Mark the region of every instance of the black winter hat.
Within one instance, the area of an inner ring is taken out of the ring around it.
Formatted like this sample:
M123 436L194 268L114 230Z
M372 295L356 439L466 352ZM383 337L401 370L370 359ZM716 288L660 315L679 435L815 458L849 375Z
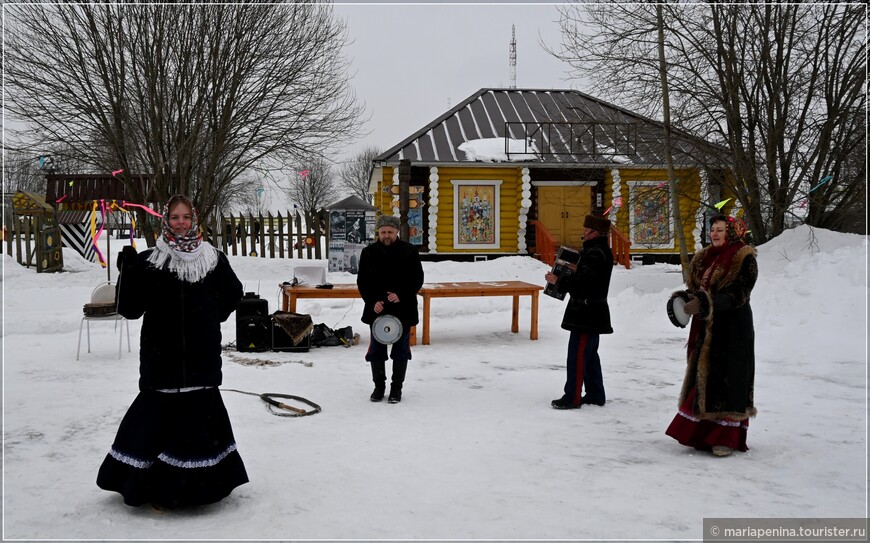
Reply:
M611 226L610 220L604 217L598 217L591 215L586 215L585 217L583 226L599 232L602 234L608 234Z

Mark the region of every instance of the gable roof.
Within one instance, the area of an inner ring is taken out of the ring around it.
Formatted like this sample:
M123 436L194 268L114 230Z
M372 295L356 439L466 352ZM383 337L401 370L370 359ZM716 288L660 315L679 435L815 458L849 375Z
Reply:
M483 88L398 144L375 158L374 163L393 164L404 158L418 164L470 163L460 145L470 141L501 137L509 164L529 164L555 166L664 165L663 124L574 90L551 90ZM671 130L675 164L720 163L727 149L678 130Z
M358 210L375 211L379 209L355 195L351 195L351 196L327 206L327 210Z

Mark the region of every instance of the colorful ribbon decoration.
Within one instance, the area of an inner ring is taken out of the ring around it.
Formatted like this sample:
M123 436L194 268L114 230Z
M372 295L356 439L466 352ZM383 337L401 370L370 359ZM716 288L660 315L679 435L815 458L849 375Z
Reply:
M121 205L125 207L130 206L138 207L143 209L150 214L161 218L164 216L161 214L156 212L147 206L126 201L123 201Z
M117 204L115 200L113 200L109 210L116 209L123 212L127 213L129 216L131 224L131 227L129 231L130 243L134 249L138 249L137 248L134 237L134 233L136 229L136 225L135 214L121 206Z
M716 210L721 211L722 207L729 201L732 199L730 198L727 199L722 201L721 201L715 204L714 205L715 209L718 209Z
M106 218L105 201L101 199L102 200L94 200L91 218L91 226L92 242L100 264L104 269L107 265L105 257L98 247L98 240L102 233L105 227ZM96 230L96 213L98 205L101 208L102 220L99 231Z
M617 209L621 207L622 201L622 200L621 196L614 200L613 205L612 205L604 211L603 215L608 215L613 208L616 207Z
M833 175L828 175L822 179L820 183L819 183L814 187L809 190L808 194L812 193L813 192L832 179Z

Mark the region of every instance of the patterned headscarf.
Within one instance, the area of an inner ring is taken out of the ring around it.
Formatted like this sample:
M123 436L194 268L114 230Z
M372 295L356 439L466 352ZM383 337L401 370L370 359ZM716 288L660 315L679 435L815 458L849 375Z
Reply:
M173 195L163 207L162 230L162 235L163 239L170 248L177 251L186 252L193 252L202 242L202 236L199 230L197 212L188 198L182 195ZM169 225L169 221L170 209L180 203L187 205L191 211L191 226L187 233L180 236L176 235Z
M718 247L711 245L706 248L702 265L704 272L700 284L701 288L705 289L709 288L709 282L715 268L728 269L731 265L732 260L737 251L746 245L742 238L746 232L746 226L742 220L723 215L716 215L711 218L710 223L711 227L715 222L726 222L726 236L725 243Z
M726 240L730 243L744 242L744 237L748 231L745 222L741 219L728 216L726 219Z
M181 195L174 195L163 208L162 235L158 239L154 250L148 258L149 262L158 268L167 267L169 271L174 272L180 280L191 283L199 282L214 269L218 262L218 251L209 243L203 240L199 231L197 214L189 199ZM191 228L183 235L176 235L169 226L169 209L180 202L185 204L191 208Z

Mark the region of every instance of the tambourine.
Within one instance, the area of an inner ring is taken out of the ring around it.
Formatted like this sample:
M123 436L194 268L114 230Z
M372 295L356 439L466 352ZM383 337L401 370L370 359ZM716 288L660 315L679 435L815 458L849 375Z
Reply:
M667 313L669 318L673 325L681 328L685 328L691 320L691 316L684 309L686 304L690 299L689 293L685 291L678 291L671 296L667 303Z
M381 315L375 319L372 325L372 333L375 340L385 345L391 345L400 339L403 334L403 327L401 321L396 317L392 315Z

